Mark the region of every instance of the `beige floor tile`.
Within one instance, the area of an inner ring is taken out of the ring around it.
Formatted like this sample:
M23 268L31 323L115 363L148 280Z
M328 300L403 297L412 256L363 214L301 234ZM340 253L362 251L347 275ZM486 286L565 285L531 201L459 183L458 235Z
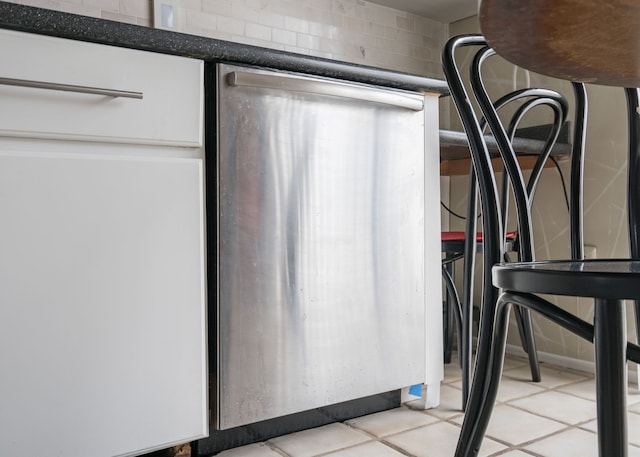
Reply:
M385 438L386 441L401 449L411 455L417 457L437 457L452 456L454 453L460 430L459 428L446 422L440 422L435 424L405 432ZM486 439L480 452L479 457L486 457L506 449L506 447L490 439Z
M567 385L558 387L556 390L562 392L568 393L574 395L590 400L595 401L596 399L595 379L591 378L580 382L574 383Z
M502 442L508 443L512 445L516 445L535 440L563 429L566 425L553 420L544 418L531 413L514 408L505 404L495 406L487 431L486 436ZM455 418L455 422L461 421L462 418Z
M346 449L341 450L322 456L331 457L403 457L403 455L392 448L376 441L372 442L369 442Z
M427 413L441 419L448 419L454 417L463 415L462 408L462 391L456 388L446 385L442 385L440 392L440 403L437 408L426 410Z
M496 454L496 457L531 457L531 454L523 452L519 450L515 450L504 453Z
M595 378L591 377L592 378L580 382L558 387L556 390L572 394L591 400L595 401L596 397ZM638 410L640 413L640 392L634 384L629 383L628 388L628 394L627 399L628 405L637 405L639 409Z
M509 402L509 405L518 407L539 415L545 417L569 424L575 424L587 421L595 418L597 413L595 402L561 392L549 391L548 391Z
M634 404L628 404L628 410L629 412L633 412L639 414L640 414L640 404L636 403Z
M421 412L412 410L404 407L377 413L346 421L347 424L358 429L363 430L377 437L381 437L405 431L436 422L438 419Z
M598 457L598 453L597 438L596 434L580 429L570 429L529 445L525 449L530 450L544 457ZM629 457L640 457L640 447L629 446Z
M526 380L503 376L500 381L500 383L497 398L497 402L504 402L531 395L545 391L546 389L528 379ZM461 389L461 382L457 382L450 385Z
M503 368L505 370L522 367L528 367L529 365L528 359L521 357L507 354L504 361Z
M531 395L538 393L543 392L545 389L537 383L533 382L529 379L525 380L508 377L503 376L500 382L497 398L497 402L504 402Z
M310 457L323 453L327 453L366 442L372 439L363 432L351 428L341 423L334 423L328 425L287 435L269 440L269 443L283 451L292 457Z
M628 415L628 421L627 425L628 429L628 442L634 445L640 446L640 414L630 412ZM596 419L580 427L592 432L597 433L597 424Z
M444 376L443 383L448 383L460 380L461 378L461 370L456 357L452 359L451 363L444 365Z
M598 452L596 436L595 434L579 429L570 429L563 432L534 443L525 447L525 449L530 450L544 457L598 457Z
M545 390L539 383L531 381L531 379L517 379L507 376L503 376L500 380L500 387L498 387L498 395L497 402L503 402L513 400L542 392Z
M640 447L640 414L630 413L628 415L628 439L630 443Z
M640 391L638 388L637 384L629 382L628 387L628 395L627 399L628 405L636 404L640 403Z
M232 449L217 454L218 457L280 457L282 455L273 450L263 443L259 444L253 444Z
M640 414L640 403L633 403L635 404L630 404L628 405L628 409L630 412L634 412Z
M547 364L540 364L541 377L541 381L535 385L545 388L554 388L574 382L583 380L588 378L590 375L576 372L563 370ZM511 369L505 369L503 376L515 379L531 381L531 373L528 365L527 365Z

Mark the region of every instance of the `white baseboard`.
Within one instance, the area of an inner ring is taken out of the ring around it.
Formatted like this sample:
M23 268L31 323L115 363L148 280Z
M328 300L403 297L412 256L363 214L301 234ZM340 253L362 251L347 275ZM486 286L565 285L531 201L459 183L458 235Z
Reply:
M591 374L595 374L595 363L592 362L555 354L538 351L538 357L539 361L574 370ZM638 384L638 366L634 363L628 363L628 381L633 383ZM521 346L508 344L506 348L506 353L522 357L527 357L526 353Z

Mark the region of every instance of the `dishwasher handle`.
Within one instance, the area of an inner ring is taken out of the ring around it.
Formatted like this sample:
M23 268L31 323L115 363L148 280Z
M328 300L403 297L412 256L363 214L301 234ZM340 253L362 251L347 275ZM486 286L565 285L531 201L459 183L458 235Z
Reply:
M143 93L139 92L111 89L74 85L65 84L42 81L36 81L30 80L0 77L0 85L5 85L43 89L72 92L95 95L102 95L116 98L117 97L139 99L143 99Z
M424 107L424 100L420 96L405 95L390 90L367 87L335 81L314 79L290 75L278 74L248 73L250 72L233 71L227 74L227 83L232 87L240 86L261 87L265 88L334 96L390 105L416 111L422 111Z

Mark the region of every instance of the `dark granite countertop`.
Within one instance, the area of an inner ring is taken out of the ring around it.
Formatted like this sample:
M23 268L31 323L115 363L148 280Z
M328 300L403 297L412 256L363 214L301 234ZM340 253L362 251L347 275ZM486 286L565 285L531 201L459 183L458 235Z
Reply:
M372 67L313 57L265 48L175 32L38 8L4 2L0 2L0 28L92 42L168 54L191 57L209 61L223 61L297 72L389 87L444 95L449 93L446 82L440 79L398 72Z
M470 157L468 140L466 134L461 131L446 130L441 129L439 133L441 152L441 160L452 160L465 159ZM519 136L513 140L513 147L517 154L526 155L538 155L542 150L546 142L546 137L535 138ZM568 157L571 153L571 145L567 141L562 139L552 148L552 155L556 157ZM494 157L499 155L497 143L495 139L492 135L488 134L484 136L489 151Z

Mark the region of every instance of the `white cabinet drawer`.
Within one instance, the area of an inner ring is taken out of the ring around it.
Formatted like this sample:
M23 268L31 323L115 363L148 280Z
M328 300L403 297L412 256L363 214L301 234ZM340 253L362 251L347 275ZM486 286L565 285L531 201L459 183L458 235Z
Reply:
M36 86L41 83L70 86L69 90L49 89L0 84L0 136L30 137L187 146L200 146L202 142L203 64L199 60L37 35L0 29L0 76L10 83L14 80L27 81ZM141 99L78 92L75 86L142 93Z

